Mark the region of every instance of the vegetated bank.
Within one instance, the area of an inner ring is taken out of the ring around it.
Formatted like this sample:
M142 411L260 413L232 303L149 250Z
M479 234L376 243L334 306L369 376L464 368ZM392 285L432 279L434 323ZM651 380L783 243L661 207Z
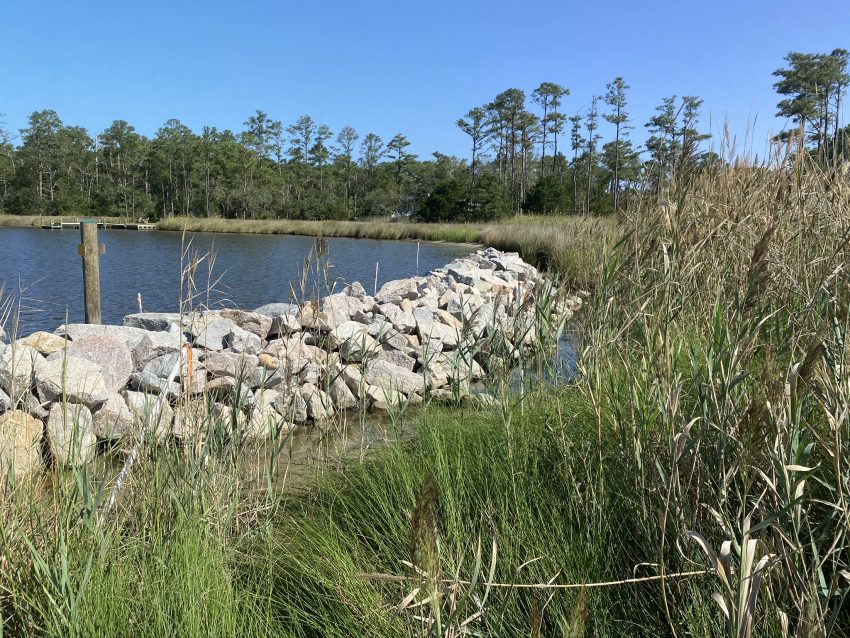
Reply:
M463 630L493 636L544 635L847 636L850 625L847 487L850 479L845 361L850 281L847 276L850 193L844 168L825 171L804 155L772 157L766 165L731 164L691 179L676 180L632 207L623 218L623 239L602 258L590 304L583 311L580 376L570 388L552 388L529 376L525 393L504 393L494 407L423 413L416 439L319 477L317 486L302 493L246 498L219 463L195 468L190 481L161 456L134 481L138 505L114 523L103 545L79 517L91 497L75 480L64 481L53 520L60 522L36 555L23 551L3 565L3 609L15 609L11 634L27 624L83 635L108 625L121 634L352 636L460 635ZM4 540L24 533L6 526ZM396 422L409 422L410 414L396 412Z

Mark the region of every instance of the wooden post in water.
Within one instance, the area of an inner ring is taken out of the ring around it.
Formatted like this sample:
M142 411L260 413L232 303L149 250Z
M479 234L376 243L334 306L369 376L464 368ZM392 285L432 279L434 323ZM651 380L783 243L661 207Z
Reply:
M93 220L82 220L80 224L81 236L81 243L78 247L78 252L82 257L85 305L85 323L90 324L101 324L101 300L99 270L99 256L105 252L105 247L98 243L98 235L97 222Z

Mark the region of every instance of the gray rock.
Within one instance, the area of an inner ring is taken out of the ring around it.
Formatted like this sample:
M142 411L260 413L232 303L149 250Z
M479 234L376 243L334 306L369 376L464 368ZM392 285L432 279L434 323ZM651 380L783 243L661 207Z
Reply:
M324 421L332 417L335 412L333 401L329 395L319 388L312 384L305 384L297 391L303 398L306 404L308 417L317 422Z
M141 370L148 361L162 355L179 352L184 340L182 335L178 332L147 332L143 338L139 340L136 345L132 347L132 354L135 370Z
M241 310L222 310L220 314L221 317L234 321L238 327L255 335L261 340L267 337L272 327L273 321L271 317L260 313Z
M210 314L194 318L189 327L189 331L193 338L193 343L197 347L213 350L221 350L229 346L228 340L234 330L240 330L236 324L229 319L223 318L215 314Z
M156 396L143 392L126 391L124 395L128 407L140 429L148 436L152 435L155 441L162 441L171 433L174 411L167 401L163 402L158 413L155 414Z
M173 370L174 371L182 355L178 352L174 352L155 357L146 363L142 372L153 375L161 379L167 379Z
M141 342L143 338L151 334L156 334L143 329L131 327L107 325L85 324L66 324L58 328L55 333L59 335L66 335L70 340L75 340L95 335L105 335L112 336L124 342L132 350Z
M301 307L296 304L284 303L271 303L258 308L253 312L269 317L272 321L268 334L272 335L289 334L302 329L297 317Z
M424 379L421 374L417 374L384 360L376 359L367 364L364 379L370 385L397 390L405 394L420 393L424 390Z
M364 388L366 384L362 376L362 371L358 365L351 364L343 367L340 372L339 376L355 397L361 396Z
M97 440L93 431L93 425L92 414L86 406L69 403L56 402L51 408L45 427L45 431L54 462L61 466L77 466L85 464L93 458L95 453Z
M435 322L434 313L432 309L426 308L417 308L412 311L416 325L416 329L418 334L422 337L429 335Z
M45 365L45 359L37 350L29 346L17 343L9 346L0 345L0 387L13 398L23 393L31 387L39 370Z
M361 312L365 310L363 302L358 298L342 292L326 296L321 300L320 307L321 311L340 316L344 315L347 321L357 312Z
M214 378L226 376L240 380L251 387L258 387L262 379L258 368L259 360L257 356L250 354L231 352L209 352L204 359L204 364L210 375Z
M39 396L42 402L64 400L84 405L90 408L106 399L108 394L101 368L98 364L76 356L70 355L47 361L35 372L36 384Z
M447 273L457 282L471 286L476 284L485 273L478 268L468 262L464 261L459 263L453 262L446 267Z
M383 303L378 306L378 311L389 320L398 331L406 333L412 332L415 328L416 324L415 319L412 312L403 310L397 305L393 303Z
M434 319L434 313L430 310L422 309L418 309L414 311L417 322L417 333L424 342L430 342L437 341L441 343L444 349L450 349L456 347L459 341L459 334L457 328L452 328L441 322Z
M166 390L168 396L175 397L180 395L180 385L174 381L169 385L166 379L147 371L135 372L131 377L129 386L142 393L149 393L157 395Z
M41 421L20 410L8 411L0 416L0 481L4 480L7 475L11 474L18 478L24 478L32 474L42 467L42 459L41 446L43 431L43 425Z
M328 335L328 344L330 348L339 350L341 357L347 361L359 362L375 354L378 348L378 344L373 337L369 335L367 327L363 324L353 321L347 321L334 328Z
M398 350L386 347L377 354L377 358L388 362L412 372L416 364L416 359Z
M46 419L48 415L48 411L45 407L50 405L50 402L42 403L32 392L27 391L22 398L18 399L17 404L19 407L32 416L40 420Z
M423 278L416 277L407 279L395 280L385 282L375 296L376 301L380 303L398 303L403 299L414 299L418 297L418 287Z
M308 417L306 400L299 391L289 391L277 395L273 401L273 407L287 422L296 423L302 423L306 422Z
M255 334L238 326L234 326L224 340L225 346L230 348L235 351L241 353L257 354L263 349L263 342L261 338Z
M92 411L93 425L93 433L100 440L114 440L126 437L134 432L136 423L135 417L128 406L124 397L117 393L111 393L103 403Z
M125 387L134 369L134 364L130 348L123 341L110 335L104 334L80 338L69 343L67 350L68 355L83 358L100 366L107 392L117 392ZM62 352L57 352L53 357L63 356Z
M8 410L12 407L12 403L11 399L7 393L0 388L0 413L4 412Z
M370 335L379 341L383 345L399 350L403 350L410 346L409 336L399 331L391 324L387 322L375 322L369 326Z
M337 375L329 384L328 393L337 410L345 410L357 407L358 403L357 399L341 375Z
M180 313L163 312L145 312L131 314L124 317L123 324L126 327L138 328L148 331L168 331L172 324L181 324L181 317Z
M275 408L275 404L279 400L280 392L266 389L257 393L251 411L245 432L247 438L255 440L266 438L275 431L278 436L291 430L293 426L285 421Z
M215 410L206 399L195 399L188 401L180 401L174 411L174 423L172 427L173 434L179 439L199 442L203 440L210 426L210 421L215 418Z
M484 376L484 371L478 362L473 359L471 360L458 351L454 351L445 355L443 366L450 379L468 384L473 381L481 380Z
M331 330L342 323L349 320L350 316L347 313L332 305L328 306L329 310L327 311L319 309L311 302L307 302L299 313L298 320L303 327L319 331L326 332Z
M19 339L16 343L28 346L33 348L43 355L48 356L64 349L68 341L64 338L55 334L41 331L31 334L23 339Z
M362 301L369 296L365 289L361 283L356 281L343 288L342 293L348 296L355 297Z

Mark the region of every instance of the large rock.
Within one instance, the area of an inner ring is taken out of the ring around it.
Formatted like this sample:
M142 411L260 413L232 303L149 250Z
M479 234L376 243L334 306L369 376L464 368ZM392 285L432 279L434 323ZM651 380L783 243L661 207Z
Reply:
M90 408L106 399L108 394L101 368L98 364L76 356L69 355L47 361L35 371L36 383L39 395L42 401L53 401L64 400L85 405Z
M176 370L178 361L182 358L180 352L174 352L155 357L146 363L142 371L146 373L151 374L162 379L167 379L172 372L180 373L180 370ZM181 364L181 367L185 367L185 364Z
M339 376L355 397L362 397L364 387L368 384L363 380L362 369L357 365L351 364L343 367L339 373Z
M92 412L94 436L102 440L112 440L124 438L135 433L136 424L136 418L129 408L125 399L121 394L111 393L103 403Z
M230 348L235 351L241 353L257 354L263 349L263 340L255 334L238 326L234 326L224 340L225 346Z
M173 397L180 396L180 385L175 381L169 385L167 379L158 376L150 371L143 371L134 373L130 379L129 387L143 393L149 393L158 395L165 391L168 397Z
M70 339L75 340L95 335L106 335L114 337L121 340L129 347L133 349L141 342L143 338L151 334L149 331L138 328L123 326L88 324L66 324L58 328L55 332L57 335L66 336Z
M46 419L49 414L45 406L49 407L50 402L43 402L39 400L37 396L28 390L22 397L16 397L16 406L37 419L42 420Z
M135 370L141 370L148 361L162 355L177 352L181 349L184 339L182 334L176 324L172 324L172 330L165 332L147 332L132 348L132 354Z
M11 399L7 393L0 388L0 414L8 410L12 407L12 403Z
M290 431L293 425L285 420L275 408L275 404L279 402L280 393L274 390L262 390L256 394L246 430L246 437L250 439L262 439L267 438L273 433L280 436Z
M14 344L10 346L0 346L0 387L13 398L15 398L30 388L34 381L38 372L45 365L45 359L37 350L29 346L21 344Z
M204 355L203 360L207 370L212 378L227 376L234 378L239 377L251 376L258 363L258 358L253 355L249 355L226 351L220 352L209 352Z
M297 386L306 383L317 384L327 366L327 353L320 348L300 342L289 348L278 350L281 363L279 371L285 381L295 380Z
M228 340L234 329L241 330L232 320L220 317L216 314L207 314L193 319L189 327L189 331L192 335L194 344L197 347L213 350L221 350L228 347Z
M297 304L285 303L273 303L261 306L254 310L255 313L269 317L272 322L268 334L272 335L289 334L297 331L301 329L301 325L297 318L301 308Z
M325 296L320 303L320 310L340 317L345 316L345 320L350 319L354 314L365 310L363 302L357 297L347 295L345 292Z
M378 359L383 360L403 368L412 372L416 364L416 359L408 355L401 351L385 347L376 355Z
M261 339L265 339L268 335L272 327L273 319L266 315L256 312L250 312L242 310L233 310L229 309L221 311L220 316L235 322L237 326L255 335Z
M340 374L335 376L329 384L328 393L336 408L341 411L357 407L358 403L357 399Z
M441 321L436 320L432 309L418 308L413 311L417 327L417 332L424 343L429 342L438 341L443 344L443 348L450 349L456 347L459 341L459 333L458 329L450 327Z
M359 362L377 353L378 345L374 338L370 336L366 325L353 321L347 321L333 329L328 335L328 344L331 349L337 349L344 360Z
M484 376L484 371L480 364L474 359L467 355L462 354L458 351L454 351L445 355L442 363L442 367L451 379L463 383L467 385L471 382L481 380Z
M155 415L156 396L142 392L126 391L124 395L129 409L138 424L139 429L144 431L147 435L152 435L155 440L162 441L170 434L174 413L172 408L167 401L162 402L160 411Z
M43 431L43 425L41 421L20 410L7 412L0 417L0 483L4 480L7 475L11 474L18 478L26 477L39 469L42 465L42 457L41 446Z
M327 311L317 308L313 302L307 302L301 309L297 317L300 324L304 327L313 330L324 332L332 330L337 326L349 320L350 316L345 312L333 306L327 306L331 309Z
M18 340L17 344L22 344L33 348L46 357L64 349L68 341L64 338L58 335L51 333L41 331L33 333L22 339Z
M117 392L125 387L134 369L134 364L130 348L121 340L113 336L107 335L94 335L71 341L67 349L68 355L82 358L90 361L100 366L106 388L110 392ZM52 357L61 357L63 353L57 353Z
M287 422L294 423L305 423L308 417L306 400L300 391L288 391L279 393L273 400L273 405L275 409Z
M223 351L225 352L209 352L204 359L204 364L211 377L216 378L225 376L240 380L252 388L260 386L261 376L258 367L259 359L255 355Z
M144 312L142 313L136 313L125 316L123 322L124 326L129 327L142 329L148 331L168 331L173 324L181 325L181 317L180 313L166 312Z
M194 399L192 400L179 402L174 412L174 422L172 430L176 437L185 440L202 441L207 430L211 420L215 418L210 405L206 399Z
M380 303L390 302L391 303L398 303L405 299L411 300L417 298L418 294L418 287L423 278L416 277L407 279L395 280L385 282L375 296L376 301Z
M86 463L94 457L97 441L93 428L92 414L86 406L65 402L57 402L51 407L45 429L51 452L55 463L60 466L78 466Z
M425 384L423 374L417 374L384 360L376 359L367 364L364 379L369 385L397 390L405 394L422 393Z
M404 310L398 305L394 303L383 303L378 305L377 310L399 331L405 333L411 333L415 328L416 324L414 316L411 311Z
M317 422L324 421L332 417L335 411L333 402L330 396L318 387L312 384L304 384L298 391L306 403L308 417Z

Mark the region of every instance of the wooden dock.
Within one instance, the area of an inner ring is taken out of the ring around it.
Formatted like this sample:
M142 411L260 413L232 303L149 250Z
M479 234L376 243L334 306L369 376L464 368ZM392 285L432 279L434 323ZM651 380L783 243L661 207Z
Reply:
M157 229L157 225L153 223L143 222L111 223L96 221L96 224L99 229L112 229L131 230L148 231ZM42 224L40 228L51 230L72 230L80 228L80 219L73 221L52 221Z

